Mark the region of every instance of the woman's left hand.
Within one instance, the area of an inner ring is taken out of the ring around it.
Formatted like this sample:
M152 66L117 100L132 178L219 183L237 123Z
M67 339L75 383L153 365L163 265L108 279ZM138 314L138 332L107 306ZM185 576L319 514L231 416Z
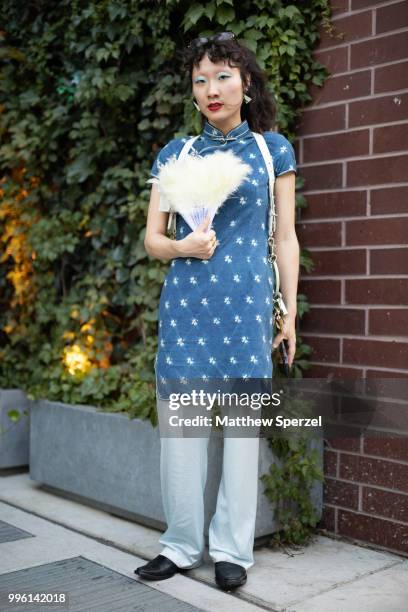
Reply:
M282 340L286 338L288 345L288 361L289 367L291 367L294 359L296 348L296 328L295 326L296 316L287 314L284 318L283 321L282 329L275 337L272 345L274 350L277 348Z

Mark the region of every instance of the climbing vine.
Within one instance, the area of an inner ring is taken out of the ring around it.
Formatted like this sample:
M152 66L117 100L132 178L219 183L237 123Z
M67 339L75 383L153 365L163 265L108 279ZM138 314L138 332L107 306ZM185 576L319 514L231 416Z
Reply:
M322 85L328 71L311 56L322 26L330 32L329 0L307 0L301 4L275 0L213 0L203 3L180 0L89 0L28 0L22 3L5 0L1 3L0 60L0 241L0 387L22 388L33 398L43 397L64 402L90 404L156 422L154 360L157 344L157 305L167 265L148 257L143 245L149 190L145 183L156 151L174 136L197 133L202 127L191 103L190 86L177 63L175 51L195 36L229 29L255 52L277 103L277 129L292 140L301 111L311 100L309 85ZM315 464L301 444L286 443L273 447L283 463L280 473L277 467L266 476L266 492L275 503L284 497L296 499L303 531L282 515L284 532L291 541L301 541L314 521L306 502L307 486L315 474ZM300 377L308 365L310 349L299 336L293 376ZM307 205L301 193L302 177L297 177L296 208ZM299 294L298 317L308 310L307 297ZM307 252L302 250L301 265L305 271L312 267Z

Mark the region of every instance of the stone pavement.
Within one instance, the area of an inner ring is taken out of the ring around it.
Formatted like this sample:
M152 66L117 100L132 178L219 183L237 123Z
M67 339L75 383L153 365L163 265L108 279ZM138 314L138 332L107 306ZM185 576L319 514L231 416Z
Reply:
M202 610L214 612L249 612L256 610L287 612L405 612L408 608L408 560L401 556L360 546L318 535L312 544L296 552L280 551L263 547L255 550L255 565L248 570L248 582L235 591L224 593L214 583L214 567L206 552L203 565L182 575L178 574L167 580L154 582L144 581L133 573L135 568L160 553L162 547L158 542L160 532L72 500L45 489L30 478L28 472L0 472L0 612L60 610L91 612L126 612L134 610L172 612ZM69 593L69 606L27 603L12 607L6 603L6 592L16 592Z

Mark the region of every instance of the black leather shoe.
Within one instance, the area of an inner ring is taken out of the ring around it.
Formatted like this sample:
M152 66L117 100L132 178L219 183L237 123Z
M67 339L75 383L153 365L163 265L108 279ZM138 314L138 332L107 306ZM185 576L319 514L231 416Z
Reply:
M160 554L146 564L135 569L134 572L143 578L149 580L163 580L171 577L178 572L186 571L182 568L179 568L175 563L168 558Z
M215 579L218 586L225 590L233 589L244 584L247 579L247 574L245 568L237 564L224 561L215 562Z

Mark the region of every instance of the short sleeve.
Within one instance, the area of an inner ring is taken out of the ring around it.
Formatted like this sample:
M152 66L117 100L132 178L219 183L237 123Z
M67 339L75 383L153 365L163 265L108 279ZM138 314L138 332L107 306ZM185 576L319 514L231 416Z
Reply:
M293 171L297 174L297 165L293 146L286 137L276 132L265 132L264 135L273 159L275 178L287 172Z

